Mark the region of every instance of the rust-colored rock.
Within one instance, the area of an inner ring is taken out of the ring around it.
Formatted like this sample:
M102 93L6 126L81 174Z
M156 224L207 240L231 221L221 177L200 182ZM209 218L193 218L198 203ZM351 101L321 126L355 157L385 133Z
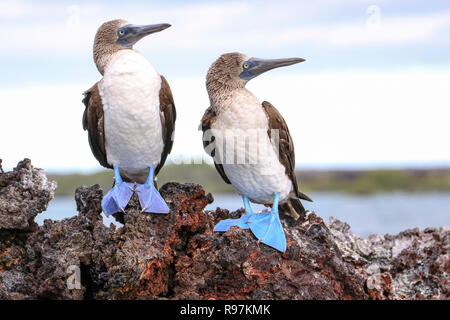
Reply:
M214 199L197 184L167 183L159 190L171 209L169 215L141 214L138 199L133 197L124 214L116 216L124 223L122 227L104 225L101 216L102 191L98 185L77 188L75 196L79 215L60 221L45 220L43 227L33 223L34 215L45 209L53 194L54 184L42 178L42 172L33 168L28 160L10 173L0 173L0 195L12 194L14 203L26 202L22 211L24 223L15 223L23 228L11 228L11 223L0 219L0 299L37 299L41 298L60 299L375 299L408 298L448 298L448 258L449 230L409 231L398 236L361 239L351 233L348 226L334 219L328 227L314 212L296 221L289 217L283 219L289 249L283 254L258 242L249 230L234 228L224 233L213 233L213 227L220 219L239 216L243 211L230 212L224 209L205 211L204 207ZM41 177L32 179L27 192L10 193L22 177ZM412 282L401 283L401 279L412 279L426 272L419 287ZM426 253L428 258L420 261L427 266L419 267L416 259ZM0 208L5 208L6 198L1 198ZM373 268L374 263L381 267Z

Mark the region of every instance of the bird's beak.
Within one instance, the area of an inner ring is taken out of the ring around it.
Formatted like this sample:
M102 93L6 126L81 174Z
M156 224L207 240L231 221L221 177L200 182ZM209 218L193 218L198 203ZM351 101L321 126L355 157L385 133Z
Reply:
M247 80L253 79L255 77L265 72L275 68L297 64L306 60L302 58L296 58L274 59L269 59L251 58L247 61L243 63L243 72L238 76L241 78Z
M162 31L170 27L172 25L165 23L160 24L144 25L137 25L129 24L122 27L118 30L118 38L117 43L125 46L129 47L133 45L141 39L146 36L150 34Z

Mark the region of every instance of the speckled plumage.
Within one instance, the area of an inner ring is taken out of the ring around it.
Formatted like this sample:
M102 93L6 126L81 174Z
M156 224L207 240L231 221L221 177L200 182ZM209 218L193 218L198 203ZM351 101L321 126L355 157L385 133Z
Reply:
M286 200L292 188L292 184L285 173L285 169L279 161L273 146L267 134L268 126L268 120L258 100L251 92L244 88L232 90L227 99L222 100L217 106L220 110L215 122L211 125L211 129L224 133L215 135L217 145L225 146L225 152L230 152L229 147L234 141L235 134L239 133L238 139L242 139L242 135L247 135L250 141L258 142L258 152L254 152L244 143L236 143L233 149L234 154L247 162L233 161L238 163L222 163L226 175L239 194L248 196L251 201L264 204L272 202L274 193L280 193L280 202ZM231 159L224 159L227 162Z
M94 40L94 60L99 71L104 77L91 88L85 92L83 102L86 108L83 117L83 128L88 131L91 150L101 165L110 168L116 165L120 167L122 176L125 181L142 183L146 181L150 166L155 166L155 176L159 172L172 148L173 143L172 139L175 126L176 112L171 91L166 79L157 73L148 61L138 52L131 47L125 47L117 44L117 30L129 23L124 20L115 20L104 23L99 29Z
M280 193L280 208L285 212L295 217L305 211L299 199L310 200L307 196L298 191L297 182L295 176L295 158L293 144L285 121L276 109L266 101L261 104L257 98L245 87L247 81L238 76L243 70L242 63L250 58L246 55L234 52L222 55L214 62L208 71L206 83L211 105L206 111L203 117L201 126L204 133L211 129L214 137L214 149L212 150L209 141L204 141L205 150L215 157L215 165L225 182L232 184L241 195L248 196L252 202L267 204L272 204L274 193ZM245 129L250 136L252 131L258 135L260 153L255 153L243 144L234 144L233 151L249 161L245 163L227 163L227 158L223 159L223 153L227 153L227 149L233 141L224 133L228 130L236 133ZM276 141L272 135L278 133L280 138ZM220 152L222 146L224 151ZM218 162L222 159L224 163Z
M93 54L95 63L99 72L103 75L104 74L104 70L115 53L121 50L126 50L124 47L116 43L118 38L116 32L120 28L128 23L126 20L120 19L110 21L106 22L101 25L96 34L94 41Z

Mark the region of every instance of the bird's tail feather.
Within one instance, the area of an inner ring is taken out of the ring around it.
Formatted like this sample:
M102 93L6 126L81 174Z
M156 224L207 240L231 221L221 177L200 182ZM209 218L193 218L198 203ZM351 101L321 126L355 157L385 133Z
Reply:
M279 209L281 213L285 214L292 217L296 220L300 217L304 217L306 213L306 210L299 199L296 197L291 197L288 201L279 205Z
M311 202L313 202L313 201L310 197L303 193L299 191L298 192L298 197L301 199Z

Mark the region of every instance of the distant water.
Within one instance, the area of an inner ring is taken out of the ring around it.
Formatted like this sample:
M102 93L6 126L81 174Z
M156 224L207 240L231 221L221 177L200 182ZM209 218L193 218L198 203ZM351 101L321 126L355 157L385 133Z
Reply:
M386 193L371 195L348 195L331 192L318 192L308 194L314 201L313 203L303 202L306 209L313 210L326 221L332 216L350 224L352 231L366 238L370 234L378 233L383 234L395 234L406 229L417 227L421 229L428 227L450 226L450 194L446 193ZM50 219L59 220L77 214L74 198L60 197L51 201L48 210L37 217L36 221L41 225L44 219ZM231 211L242 208L242 202L239 196L235 194L216 194L214 203L206 207L211 211L218 207L225 208ZM104 217L104 221L107 226L112 222L119 225L113 218ZM252 205L255 211L263 209L262 205Z

